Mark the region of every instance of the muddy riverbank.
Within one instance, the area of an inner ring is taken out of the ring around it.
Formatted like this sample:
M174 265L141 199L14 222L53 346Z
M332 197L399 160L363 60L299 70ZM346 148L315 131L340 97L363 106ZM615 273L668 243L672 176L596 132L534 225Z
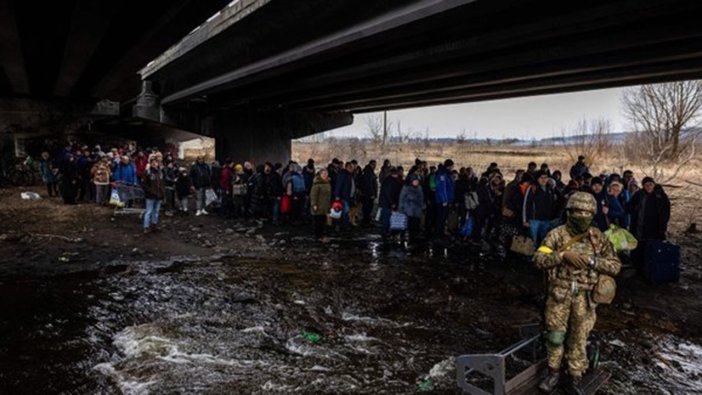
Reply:
M143 237L136 217L113 217L110 209L86 205L67 207L54 200L22 201L15 190L0 190L0 301L0 393L137 394L207 393L333 393L404 394L418 391L418 383L430 382L431 393L457 394L453 358L459 354L495 351L518 339L516 327L539 320L542 300L541 275L522 260L503 261L480 256L479 249L459 242L422 243L413 246L382 242L375 231L356 230L336 235L328 246L315 245L306 227L273 227L265 223L223 220L213 217L163 216L163 231ZM598 308L597 336L601 339L604 365L614 377L603 393L700 393L702 335L701 292L699 234L678 232L676 241L684 246L685 268L680 284L652 287L636 276L619 278L620 292L614 305Z

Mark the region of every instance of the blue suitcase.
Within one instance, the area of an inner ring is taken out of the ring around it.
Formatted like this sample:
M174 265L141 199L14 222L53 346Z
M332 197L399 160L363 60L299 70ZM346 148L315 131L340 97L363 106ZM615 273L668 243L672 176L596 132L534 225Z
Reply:
M680 247L668 241L649 240L646 245L645 254L643 258L644 262L644 275L648 281L655 285L660 284L679 281L680 273L680 260L681 254Z

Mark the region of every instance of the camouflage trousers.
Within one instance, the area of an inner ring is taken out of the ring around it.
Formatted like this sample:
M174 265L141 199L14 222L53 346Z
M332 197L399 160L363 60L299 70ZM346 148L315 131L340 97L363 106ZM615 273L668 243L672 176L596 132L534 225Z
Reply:
M561 286L553 286L550 290L547 300L545 315L547 330L547 358L549 368L556 370L560 369L564 354L567 347L566 357L568 364L568 373L574 377L580 377L589 365L586 347L589 335L594 326L596 319L596 304L589 300L589 292L581 291L574 294L568 289Z

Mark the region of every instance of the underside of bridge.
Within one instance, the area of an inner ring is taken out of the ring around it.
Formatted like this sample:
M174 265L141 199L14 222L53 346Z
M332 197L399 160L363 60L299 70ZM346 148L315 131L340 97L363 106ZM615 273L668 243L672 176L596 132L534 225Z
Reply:
M702 75L702 26L699 22L702 6L699 1L682 0L558 2L520 1L427 0L410 2L325 0L304 2L293 7L287 1L271 1L215 36L163 64L156 63L142 71L145 78L160 82L164 104L179 104L193 98L206 97L209 108L248 105L296 111L347 111L355 113L400 108L609 87L651 82L696 78Z
M0 0L0 96L91 98L120 101L122 116L144 118L218 138L220 153L284 159L290 139L349 124L356 113L699 78L702 74L702 2L695 0L594 0L586 2L547 2L532 0L327 0L151 1L147 2L117 1L106 5L77 0L50 5L46 11L35 15L29 2ZM135 73L139 67L142 79L149 82L136 100L140 82ZM228 5L194 31L194 27L224 5Z
M572 2L451 0L383 1L312 0L294 3L285 0L249 1L245 12L221 15L197 35L189 37L141 71L143 78L157 83L163 106L175 111L191 107L195 100L204 110L199 115L238 113L238 108L254 108L264 113L291 114L346 114L631 85L702 77L702 2L689 0L619 0ZM218 137L252 132L223 126L213 131Z
M32 138L61 137L98 131L103 120L120 121L120 107L129 110L142 88L142 82L138 74L139 69L177 42L189 32L227 4L230 0L114 0L110 1L68 0L45 2L29 0L0 0L0 145L9 140L20 138ZM118 134L126 128L115 128ZM130 127L125 121L122 126Z

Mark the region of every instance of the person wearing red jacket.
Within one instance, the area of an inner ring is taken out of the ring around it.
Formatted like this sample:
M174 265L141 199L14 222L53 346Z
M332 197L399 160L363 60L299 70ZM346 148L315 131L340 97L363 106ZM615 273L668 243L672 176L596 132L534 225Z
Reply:
M137 154L134 159L134 163L136 168L137 180L141 180L144 172L148 164L148 158L143 151L140 150Z
M222 199L221 208L221 216L227 217L231 214L233 206L232 185L232 181L234 172L233 168L234 164L233 159L227 158L224 162L219 179L219 186L222 192L221 195Z

